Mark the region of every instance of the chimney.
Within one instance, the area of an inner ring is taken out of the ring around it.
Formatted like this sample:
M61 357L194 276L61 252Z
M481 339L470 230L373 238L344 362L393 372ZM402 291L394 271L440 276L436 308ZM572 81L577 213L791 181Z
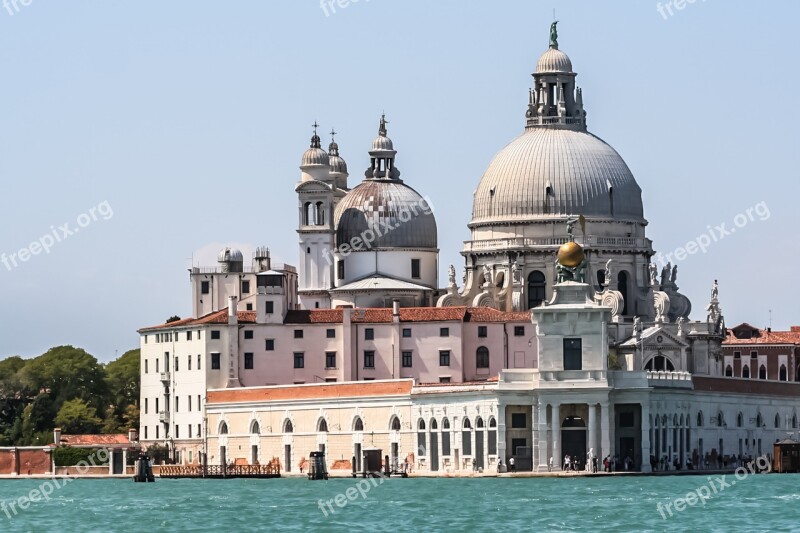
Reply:
M800 326L791 326L790 329L791 332L796 333L800 333Z
M128 440L132 443L138 442L138 430L134 428L130 428L128 432Z
M400 304L399 299L393 299L393 316L398 317L399 317L400 311Z
M54 442L56 446L59 446L61 441L61 436L62 432L61 428L54 428L53 432L54 436Z
M237 306L237 296L228 296L228 321L229 325L235 325L238 323Z

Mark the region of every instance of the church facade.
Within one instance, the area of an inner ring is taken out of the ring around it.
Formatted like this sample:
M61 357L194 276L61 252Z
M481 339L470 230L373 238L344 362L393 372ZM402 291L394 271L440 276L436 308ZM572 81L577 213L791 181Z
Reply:
M258 248L247 266L240 250L222 249L216 267L191 268L193 311L191 318L141 329L142 373L140 438L146 443L166 443L179 463L264 462L278 456L285 470L294 469L310 451L325 450L330 464L358 464L365 447L380 447L393 463L433 472L496 468L513 458L518 470L561 469L566 454L581 463L610 456L629 469L724 465L770 452L771 443L796 430L800 375L795 349L780 345L746 360L728 347L747 334L747 326L726 329L715 280L701 319L691 319L692 303L678 290L678 266L655 266L653 243L647 238L641 189L619 153L587 130L587 115L570 58L560 49L554 24L550 45L537 61L522 133L494 157L475 190L461 285L452 265L444 288L437 283L439 240L431 201L401 180L385 117L381 117L362 181L350 188L348 168L334 140L325 152L316 130L301 160L298 199L298 266L272 265L267 248Z

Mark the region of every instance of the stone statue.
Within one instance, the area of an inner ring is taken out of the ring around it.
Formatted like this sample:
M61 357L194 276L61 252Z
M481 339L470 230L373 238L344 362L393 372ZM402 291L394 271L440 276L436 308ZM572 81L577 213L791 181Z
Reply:
M606 262L604 276L604 286L608 286L611 284L612 274L612 265L613 261L614 260L610 259Z
M484 264L483 267L483 271L484 283L487 284L491 284L492 280L491 270L489 269L488 265Z
M642 326L640 317L636 316L634 317L633 326L633 330L634 336L638 342L639 339L640 341L642 330Z
M514 260L511 266L512 283L517 284L522 282L521 278L521 274L517 260Z
M656 265L652 263L649 264L650 280L650 284L653 285L657 285L657 276L658 274Z
M711 296L712 301L714 301L718 299L718 284L717 280L714 280L712 287Z
M574 225L578 220L577 218L572 218L572 217L567 219L567 234L570 242L574 241L573 227Z
M671 277L671 281L674 285L676 283L677 279L677 272L678 268L677 264L672 267Z
M661 285L666 285L669 280L671 269L671 263L668 262L662 269L661 274Z
M558 21L554 21L551 25L550 30L550 48L558 49L558 43L557 39L558 39L557 27Z
M681 337L681 335L682 337L684 332L683 330L685 321L684 317L679 317L677 323L677 336Z
M449 283L450 286L455 286L456 284L455 280L456 274L455 267L451 264L448 269L448 273Z

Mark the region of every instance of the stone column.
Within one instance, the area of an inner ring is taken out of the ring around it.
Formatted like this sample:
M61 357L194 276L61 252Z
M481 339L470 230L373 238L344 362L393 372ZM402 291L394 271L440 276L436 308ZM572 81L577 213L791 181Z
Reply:
M548 442L547 435L548 429L546 415L547 404L542 400L540 399L538 403L538 414L537 418L538 426L538 437L536 441L538 445L539 464L538 471L547 471L548 459ZM553 461L558 462L557 458Z
M560 424L560 404L554 403L552 406L552 444L554 464L554 470L560 470L562 462L561 450L560 433L561 429Z
M126 475L127 475L127 449L123 449L122 452L122 473Z
M588 441L587 452L593 448L596 456L599 452L597 445L597 431L596 408L596 404L591 402L588 406Z
M497 453L498 461L502 460L504 464L507 464L506 445L506 432L505 405L501 403L498 404L497 423Z
M649 401L641 402L641 457L641 472L651 472L650 458L651 448L650 436L652 431L650 427L650 416Z
M600 402L600 415L601 437L601 454L597 454L602 458L610 454L613 456L613 452L610 440L610 435L609 420L610 414L608 402Z
M107 449L108 455L108 462L109 460L108 469L108 474L111 475L113 474L113 469L115 450L111 448Z

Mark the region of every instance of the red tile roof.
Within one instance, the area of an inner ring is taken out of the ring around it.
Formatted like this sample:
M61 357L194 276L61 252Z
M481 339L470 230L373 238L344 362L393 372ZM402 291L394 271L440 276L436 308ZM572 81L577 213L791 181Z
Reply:
M728 345L784 344L800 344L800 328L792 327L791 331L770 331L763 329L756 328L746 323L744 323L728 330L728 334L723 344ZM752 331L752 337L748 338L737 338L733 332L748 330Z
M196 319L191 318L181 319L181 320L143 328L138 331L157 329L165 329L177 327L186 327L209 324L228 324L228 310L225 308L218 311L208 314ZM253 324L256 322L256 311L237 311L238 323Z
M365 382L351 382L282 386L238 388L215 390L211 390L207 392L208 403L212 404L267 401L343 398L406 395L410 395L414 380L408 379L400 380Z
M343 309L315 309L313 310L289 310L286 315L284 321L285 324L329 324L342 323L343 319Z

